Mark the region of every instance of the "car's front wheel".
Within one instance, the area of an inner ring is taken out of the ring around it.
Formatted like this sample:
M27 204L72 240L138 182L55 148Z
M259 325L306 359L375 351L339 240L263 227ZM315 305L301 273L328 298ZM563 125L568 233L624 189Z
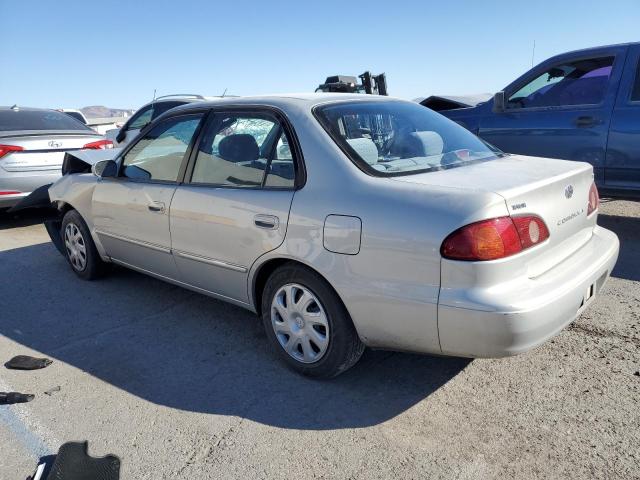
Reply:
M80 277L86 280L92 280L101 276L104 272L106 266L100 257L86 224L79 213L75 210L70 210L64 216L61 227L61 232L62 240L65 250L65 255L73 271Z
M272 273L265 286L262 299L262 317L267 336L280 358L296 371L305 375L324 378L333 377L345 371L358 361L365 348L359 338L348 312L335 292L323 278L311 270L299 265L292 264L283 266Z

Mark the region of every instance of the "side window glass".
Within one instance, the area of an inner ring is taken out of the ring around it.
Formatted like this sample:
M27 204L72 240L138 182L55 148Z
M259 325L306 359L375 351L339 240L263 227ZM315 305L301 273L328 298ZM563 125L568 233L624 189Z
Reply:
M156 118L167 111L175 107L180 106L185 104L185 102L177 101L161 101L156 103L155 104L153 110L152 119Z
M531 108L594 104L600 103L603 99L607 88L615 56L587 59L555 65L508 97L507 109Z
M133 118L131 122L127 128L128 130L135 129L140 129L149 123L152 119L153 107L154 106L150 105L143 110L137 113L137 117Z
M282 131L277 141L273 159L271 161L265 184L266 187L293 187L295 182L295 166L288 139L284 131Z
M636 74L631 96L631 101L640 101L640 62L639 60L636 70Z
M280 128L278 121L270 115L254 114L221 114L214 117L214 121L210 123L200 144L193 171L191 182L197 184L207 184L238 187L258 187L262 185L264 174L268 164L272 157L273 145L277 139L274 135Z
M184 156L201 119L202 115L197 114L167 119L156 126L150 131L131 148L124 157L122 175L128 178L147 181L161 181L176 182Z

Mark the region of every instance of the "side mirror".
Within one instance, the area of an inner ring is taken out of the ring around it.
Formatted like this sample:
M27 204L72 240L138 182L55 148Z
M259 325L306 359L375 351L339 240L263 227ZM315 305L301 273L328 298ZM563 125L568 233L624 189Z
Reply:
M126 130L123 128L121 128L115 138L117 142L117 143L121 143L125 140L126 136Z
M496 113L501 113L505 111L505 93L504 91L500 91L496 93L495 93L493 101L493 112Z
M118 172L118 168L116 162L112 160L104 160L96 163L92 166L92 173L96 176L101 178L105 178L116 177Z

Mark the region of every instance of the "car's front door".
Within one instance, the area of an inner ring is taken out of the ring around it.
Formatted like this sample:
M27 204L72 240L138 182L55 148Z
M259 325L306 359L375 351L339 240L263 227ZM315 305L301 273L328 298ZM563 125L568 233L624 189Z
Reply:
M183 282L215 294L241 302L248 302L247 273L257 258L280 245L285 237L290 207L296 186L297 156L290 140L292 132L286 125L283 117L267 111L232 110L212 113L203 131L197 150L192 155L184 184L179 186L171 204L170 221L172 236L172 250Z
M160 276L175 279L178 273L171 252L171 243L169 227L169 208L178 183L184 174L188 153L203 116L199 113L172 117L162 121L153 127L122 155L118 177L101 179L93 193L93 215L96 232L108 255L116 261Z
M630 48L625 68L611 122L607 151L605 179L605 187L619 189L629 189L640 191L640 52L640 46L636 45Z
M484 116L480 122L479 135L505 152L564 159L586 161L593 165L598 183L604 182L605 155L610 117L624 61L624 48L613 47L592 53L587 57L579 57L549 64L543 64L505 90L506 103L505 110Z

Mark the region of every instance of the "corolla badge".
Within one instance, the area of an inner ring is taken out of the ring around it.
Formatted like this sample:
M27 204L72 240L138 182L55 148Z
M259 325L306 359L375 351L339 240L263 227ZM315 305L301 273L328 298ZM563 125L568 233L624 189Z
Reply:
M566 198L569 199L573 196L574 190L572 185L568 185L565 189L564 193Z
M48 146L53 148L57 148L62 146L62 143L54 140L48 142Z

